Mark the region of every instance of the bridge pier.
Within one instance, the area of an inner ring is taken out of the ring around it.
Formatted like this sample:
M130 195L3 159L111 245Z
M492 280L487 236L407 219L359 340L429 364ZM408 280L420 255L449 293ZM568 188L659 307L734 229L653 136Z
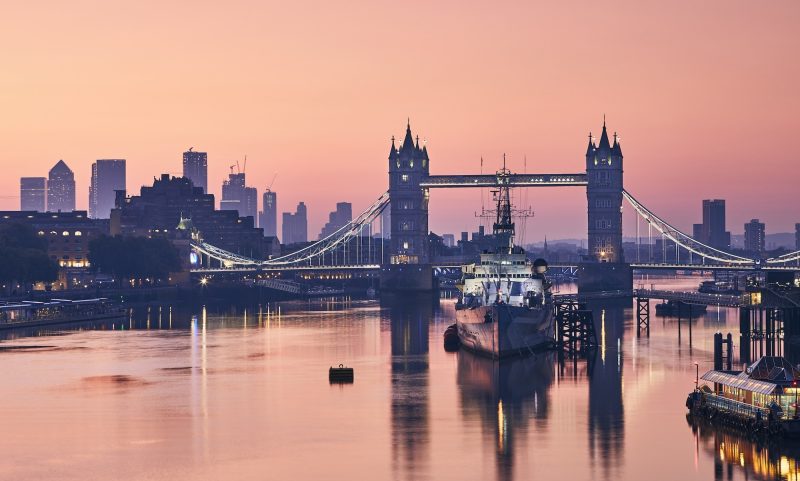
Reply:
M578 292L585 293L611 291L632 291L633 285L633 272L630 264L624 263L617 263L589 262L578 265Z

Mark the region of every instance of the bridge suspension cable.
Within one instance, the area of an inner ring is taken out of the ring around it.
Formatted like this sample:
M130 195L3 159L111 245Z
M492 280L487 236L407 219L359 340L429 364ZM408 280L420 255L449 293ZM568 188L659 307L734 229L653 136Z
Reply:
M331 253L339 247L346 247L351 240L361 237L365 227L371 224L389 204L389 195L388 191L383 194L371 205L367 209L354 219L326 237L297 251L278 257L266 260L261 260L250 258L233 253L204 242L193 242L191 247L197 251L219 261L226 267L242 266L265 267L294 266L302 264L308 264L315 260L319 260L321 266L325 255Z
M627 191L623 189L623 196L641 217L651 226L660 232L667 238L688 251L703 258L727 264L748 265L756 264L755 260L726 252L707 245L696 240L673 226L656 215L639 202Z
M792 252L777 257L766 259L765 263L774 264L785 263L797 261L800 261L800 250Z

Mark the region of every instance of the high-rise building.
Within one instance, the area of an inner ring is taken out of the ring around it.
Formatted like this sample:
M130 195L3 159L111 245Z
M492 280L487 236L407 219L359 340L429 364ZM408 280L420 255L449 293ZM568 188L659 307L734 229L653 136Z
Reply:
M321 231L318 238L322 239L332 234L347 224L352 221L352 204L345 202L341 202L336 204L336 210L330 213L328 222L324 226Z
M262 210L259 219L259 225L264 231L264 235L267 237L277 237L277 194L269 189L268 189L263 193L262 200Z
M63 160L59 160L49 172L47 187L47 210L50 212L70 212L75 210L75 186L74 173Z
M730 232L726 231L726 207L725 200L721 199L709 199L703 200L702 207L702 224L694 224L693 229L693 236L695 240L715 248L725 250L730 249L731 239Z
M229 179L223 182L222 189L222 198L220 202L220 210L236 210L240 217L252 217L255 223L257 220L257 189L255 188L246 186L246 180L244 172L229 174Z
M46 178L42 177L22 177L20 180L20 211L30 211L45 212L46 206Z
M800 250L800 223L796 223L798 224L795 224L795 230L796 246L795 246L797 250Z
M191 180L194 186L201 187L205 193L208 193L207 172L207 152L195 152L191 146L189 150L183 153L183 176Z
M116 191L126 191L126 163L125 159L98 159L92 166L92 170L91 181L89 191L89 217L96 219L104 219L109 218L111 210L115 206Z
M287 245L297 243L303 243L308 241L307 228L307 209L304 202L300 202L294 214L287 212L283 213L282 218L282 238L283 244Z
M451 248L456 246L455 238L455 234L443 234L442 237L444 246Z
M744 225L744 234L745 250L752 253L762 253L765 249L765 224L760 222L758 219L753 219Z

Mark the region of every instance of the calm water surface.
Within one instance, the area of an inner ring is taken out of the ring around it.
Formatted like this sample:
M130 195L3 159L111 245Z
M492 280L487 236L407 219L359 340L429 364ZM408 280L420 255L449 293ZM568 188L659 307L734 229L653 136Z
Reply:
M0 479L130 480L237 479L388 479L470 480L551 479L639 480L646 479L795 479L799 451L790 447L768 449L708 428L693 428L686 421L684 402L694 383L696 361L702 371L711 368L713 332L738 332L738 318L734 311L713 309L692 323L653 317L649 336L637 336L631 305L593 304L602 347L590 359L562 363L552 354L500 364L464 353L444 353L441 334L454 320L453 300L414 297L381 301L296 302L265 306L136 307L129 321L74 330L34 330L6 333L0 345L2 435L0 439ZM341 363L356 368L354 385L329 385L327 367ZM653 280L658 287L696 287L700 278Z

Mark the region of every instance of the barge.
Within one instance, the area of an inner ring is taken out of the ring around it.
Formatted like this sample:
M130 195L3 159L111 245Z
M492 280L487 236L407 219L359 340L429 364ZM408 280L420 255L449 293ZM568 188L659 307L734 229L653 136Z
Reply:
M753 435L800 437L800 414L798 410L798 402L800 370L783 357L765 356L741 371L731 370L710 370L697 380L697 387L688 396L686 402L690 415L700 417L732 427ZM706 382L701 386L698 382L702 380Z
M78 300L54 299L42 302L36 301L29 301L0 304L0 330L9 329L73 323L125 318L127 314L127 309L117 303L105 298Z

